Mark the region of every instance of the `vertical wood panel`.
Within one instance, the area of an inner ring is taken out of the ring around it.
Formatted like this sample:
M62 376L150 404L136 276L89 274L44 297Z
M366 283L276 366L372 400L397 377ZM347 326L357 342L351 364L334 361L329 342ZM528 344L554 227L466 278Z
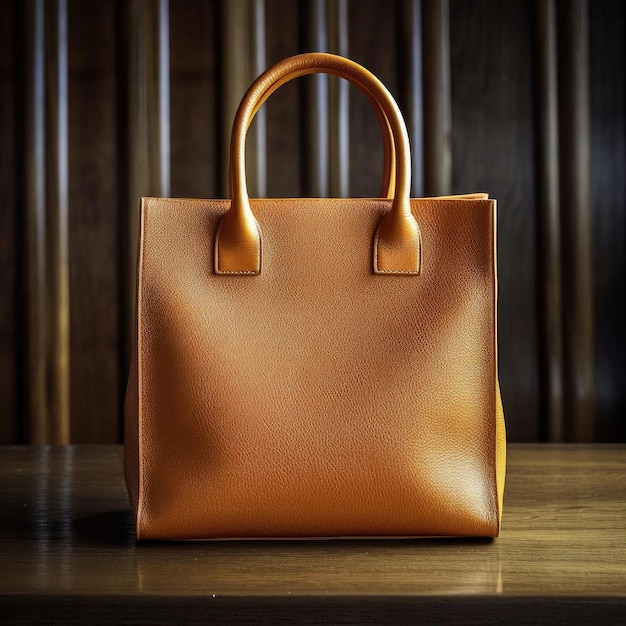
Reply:
M595 307L594 316L595 338L595 407L596 441L626 441L626 392L626 292L624 285L626 278L626 140L626 77L624 71L626 56L626 4L621 0L594 0L590 5L590 42L591 146L594 240L594 267Z
M398 63L397 59L398 47L396 43L396 8L393 2L375 2L365 4L360 0L348 0L348 18L350 26L350 57L374 73L385 85L396 99L399 99L400 85L403 81L403 77L399 77L397 71ZM370 104L362 94L351 87L353 95L349 102L350 150L349 166L350 172L350 196L379 197L381 192L381 180L383 172L383 150L378 121Z
M17 426L18 417L17 396L16 337L17 333L16 296L16 150L16 97L15 48L17 44L15 8L13 0L0 0L0 135L2 139L0 143L0 444L16 443L18 439Z
M399 4L397 29L400 48L399 56L400 84L400 104L404 114L411 143L412 169L412 175L411 196L420 198L424 192L424 147L423 102L422 79L423 75L422 56L422 0L402 0Z
M217 0L178 0L171 4L171 115L172 195L187 197L218 197L219 191L217 182L218 136L217 101L221 93L216 89L217 77L216 33L218 22L216 16Z
M116 67L115 0L105 0L95 3L86 3L81 0L70 0L68 4L69 88L69 180L71 367L71 441L77 443L113 443L120 439L120 397L123 386L118 367L119 349L119 285L118 258L127 252L119 245L118 232L119 211L123 210L118 195L116 114L117 108L115 71Z
M502 3L497 0L485 0L479 3L470 3L460 0L451 2L451 66L454 181L453 190L456 194L485 190L498 200L498 246L499 302L498 321L500 378L509 438L514 441L536 441L540 435L537 275L536 210L536 192L534 182L534 107L532 86L533 34L533 15L531 5L523 0Z
M332 197L345 197L349 195L349 164L350 160L349 91L350 84L345 80L330 76L329 91L329 127L330 137L329 141L330 193ZM349 56L348 25L348 9L347 0L328 0L328 14L329 52L343 56Z
M300 108L303 82L308 79L305 78L291 82L283 86L269 98L266 104L267 126L267 152L268 158L267 173L267 193L269 197L299 196L303 194L302 178L303 154L306 149L306 139L301 134L303 114ZM268 66L302 51L298 26L302 4L291 0L266 0L267 38L267 62Z
M329 195L330 189L329 169L330 155L329 105L328 76L321 74L303 79L302 92L303 132L305 149L303 156L303 192L305 196L316 197L325 197ZM304 5L302 24L302 36L304 52L328 52L327 11L327 0L307 0Z
M307 0L100 0L0 0L0 442L48 441L63 405L63 300L69 260L72 440L77 442L118 441L134 300L138 196L148 195L223 196L231 125L225 122L224 85L241 85L226 105L234 110L251 81L270 64L298 52L325 49L346 54L376 73L399 100L407 118L413 151L413 195L486 190L499 200L500 374L510 440L589 439L611 440L625 439L626 342L625 249L626 220L624 67L626 5L620 0L524 0L467 2L463 0ZM342 194L378 196L383 152L376 117L360 93L336 109L341 92L329 95L329 78L306 77L285 86L271 97L250 130L248 174L254 195L289 196ZM63 155L62 38L55 40L58 11L67 2L69 26L69 140ZM559 361L568 363L565 405L562 399ZM349 144L335 113L349 110ZM225 66L225 53L244 56L238 71ZM69 208L63 200L63 181L69 177ZM230 22L231 34L223 28L225 13L236 15ZM341 164L349 163L349 191ZM559 281L567 298L559 304ZM559 355L565 337L569 352Z
M50 434L50 443L65 444L70 442L70 341L69 220L68 103L68 83L67 0L48 0L46 7L46 96L47 104L46 108L47 230L48 252L47 266L48 308L48 375Z
M22 220L20 247L22 275L20 279L23 292L22 304L23 308L22 361L23 416L27 440L33 443L46 443L48 439L48 414L46 386L46 294L45 271L46 250L45 241L45 88L44 79L45 57L45 0L26 0L18 4L19 10L21 53L19 72L22 81L21 108L21 180L18 211Z
M254 21L258 14L264 13L255 2L244 0L221 0L220 5L220 52L222 64L220 68L220 83L221 95L219 102L221 139L220 162L221 197L229 197L228 166L232 125L237 109L244 94L256 76L258 67L254 57L256 47L254 39L264 37L264 29L257 28ZM246 170L250 197L259 197L259 189L265 190L265 181L259 180L259 153L265 151L265 146L258 142L260 138L262 142L265 135L263 130L259 133L258 128L265 125L265 113L260 118L256 117L247 138L246 147Z
M157 145L150 152L154 160L150 168L158 171L159 191L164 196L169 196L171 187L171 159L170 150L171 146L170 129L170 37L169 0L158 0L157 4L151 7L153 13L149 16L155 23L150 32L156 40L152 45L155 51L157 69L156 74L156 81L148 83L156 92L149 94L149 101L156 103L156 126L159 130Z
M593 441L593 323L592 243L589 115L589 77L588 6L585 0L568 0L558 3L559 113L560 171L562 254L564 354L564 406L567 419L565 430L566 439L572 441Z
M121 236L125 252L122 261L122 274L125 287L122 296L125 315L122 319L124 346L122 372L127 371L134 327L137 249L139 224L139 199L143 196L168 196L170 192L169 53L169 0L131 0L118 5L121 12L120 31L122 50L118 57L119 87L124 94L121 135L123 148L127 153L121 160L126 166L120 169L125 198L122 203Z
M251 10L251 44L252 48L251 57L252 57L250 82L267 69L266 13L265 0L253 0ZM267 119L266 110L263 106L256 115L255 120L249 132L254 135L254 145L255 154L253 159L254 175L256 182L256 193L258 197L265 197L267 193L267 136L266 129Z
M229 171L228 167L232 126L236 111L249 83L247 79L250 73L248 67L249 33L247 0L221 0L219 4L220 26L219 30L220 42L220 97L218 101L220 140L219 176L220 188L220 197L226 198L230 196L229 187ZM253 198L257 193L251 178L248 182L249 195ZM246 157L252 151L249 143L246 147Z
M545 421L545 433L549 441L556 442L563 441L564 432L563 413L563 361L560 252L559 152L558 139L558 103L556 29L556 0L537 0L536 7L537 50L536 83L535 87L538 113L538 148L537 152L538 218L540 226L540 259L541 265L539 274L541 295L541 344L543 391L543 417Z
M424 113L424 190L426 195L446 195L451 192L452 182L451 110L450 81L450 21L448 0L423 0L423 47L424 63L423 67ZM474 4L474 11L481 10Z

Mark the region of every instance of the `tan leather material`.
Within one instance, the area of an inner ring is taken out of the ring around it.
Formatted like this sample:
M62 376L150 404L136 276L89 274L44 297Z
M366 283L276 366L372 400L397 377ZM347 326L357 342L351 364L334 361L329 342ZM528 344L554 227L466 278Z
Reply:
M211 271L213 235L230 204L223 200L143 199L138 291L137 381L138 413L127 412L127 433L137 431L137 458L130 449L127 464L139 458L138 484L128 486L137 512L137 534L142 539L179 539L251 537L471 535L494 536L499 532L503 473L501 415L496 391L494 200L450 199L411 200L412 212L421 225L424 247L430 250L418 279L374 274L368 261L372 231L391 207L390 200L336 199L251 200L264 236L264 271L253 280L227 280Z
M394 146L391 128L388 120L384 111L375 98L368 93L364 93L373 108L380 126L383 143L383 173L380 197L392 199L395 187L395 167L396 163ZM253 119L260 108L275 89L273 89L263 94L255 106L251 115L251 120ZM298 74L282 80L281 84L299 76ZM232 197L232 180L231 182L230 192Z
M503 408L499 382L496 385L496 473L499 513L499 521L501 524L505 483L506 469L506 433Z
M385 215L373 233L374 269L375 273L400 274L418 274L421 257L419 227L411 213L409 204L411 172L409 142L405 123L394 99L381 82L372 74L354 62L339 56L322 53L310 53L292 57L275 65L257 79L245 95L234 119L230 156L230 176L232 204L216 235L215 250L215 271L219 274L242 275L258 275L261 271L261 233L254 215L250 207L245 176L245 136L259 101L293 78L312 73L330 73L351 81L367 95L376 100L386 116L394 143L394 152L396 160L395 188L391 210Z
M409 200L410 158L404 123L394 103L365 70L344 59L327 55L307 55L281 63L260 78L244 100L235 122L231 150L232 200L142 199L137 284L136 334L125 406L125 475L139 539L295 538L445 536L497 536L500 532L506 464L505 426L497 372L496 204L484 193ZM355 81L377 106L389 157L383 180L394 191L388 199L310 199L248 200L243 167L245 132L257 108L281 82L311 71L330 71Z
M412 275L419 274L421 266L421 257L422 251L420 230L415 220L405 219L403 212L394 211L392 207L388 214L382 219L377 228L374 240L373 261L375 274L399 274Z
M241 202L241 198L234 198L231 203L231 209L225 214L216 231L216 243L214 259L216 274L247 275L258 275L261 270L261 239L258 223L249 209L237 209Z

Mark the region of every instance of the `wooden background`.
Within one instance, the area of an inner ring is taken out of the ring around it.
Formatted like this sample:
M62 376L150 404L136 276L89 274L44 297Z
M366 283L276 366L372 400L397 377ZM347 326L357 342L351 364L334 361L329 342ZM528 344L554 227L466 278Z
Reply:
M224 197L226 143L234 107L251 80L265 67L293 53L325 49L346 54L378 75L402 104L412 135L415 195L487 191L498 200L500 380L511 441L570 440L626 441L625 401L626 397L625 196L625 124L624 76L626 3L619 0L507 0L119 0L0 0L0 439L1 443L63 441L80 443L121 441L121 404L126 375L137 197L141 195ZM271 98L251 134L249 173L261 195L378 195L383 151L374 115L358 92L331 80L307 77L285 86ZM347 152L349 169L333 165Z

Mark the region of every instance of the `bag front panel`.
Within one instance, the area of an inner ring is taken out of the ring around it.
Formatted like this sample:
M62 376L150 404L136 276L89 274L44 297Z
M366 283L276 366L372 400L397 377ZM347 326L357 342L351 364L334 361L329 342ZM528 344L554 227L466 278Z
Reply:
M384 276L372 274L372 242L377 223L391 204L384 200L344 199L252 200L252 207L262 232L262 273L258 276L216 276L213 271L213 244L217 223L228 207L228 201L145 199L143 205L138 344L139 468L138 536L142 538L181 539L237 537L472 535L491 536L499 532L495 471L495 332L494 201L485 200L413 200L412 207L422 232L423 264L420 276Z

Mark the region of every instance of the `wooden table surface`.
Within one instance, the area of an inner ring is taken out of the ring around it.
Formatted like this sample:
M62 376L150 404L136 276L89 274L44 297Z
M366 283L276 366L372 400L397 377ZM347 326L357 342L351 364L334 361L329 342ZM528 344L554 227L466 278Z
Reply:
M586 446L512 445L510 449L502 535L498 540L440 539L436 540L211 542L135 544L123 479L121 446L89 447L0 448L0 622L25 624L124 623L344 624L441 622L468 623L626 623L626 446Z

